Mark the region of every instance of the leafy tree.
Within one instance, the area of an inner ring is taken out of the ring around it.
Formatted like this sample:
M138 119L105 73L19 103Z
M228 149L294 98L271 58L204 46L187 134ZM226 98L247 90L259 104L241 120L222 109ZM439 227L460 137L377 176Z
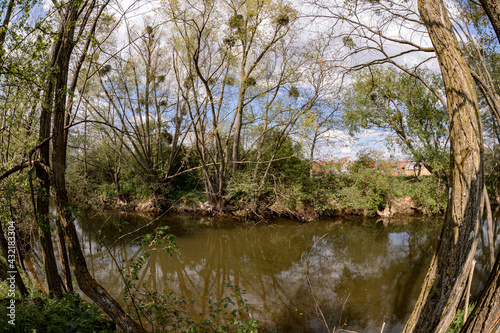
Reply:
M357 132L362 129L373 128L394 132L393 142L411 156L413 160L419 163L424 163L431 172L439 173L448 172L448 160L449 127L447 112L436 97L424 86L420 80L389 67L369 67L354 76L354 83L347 89L346 104L344 109L343 120L348 129L352 132ZM438 76L430 72L419 71L418 75L431 83L434 89L438 90L442 89L442 82Z
M291 97L286 92L301 73L293 74L303 62L301 53L297 51L297 41L293 39L291 26L295 19L295 11L286 3L271 1L258 2L250 1L223 3L215 2L170 2L166 9L167 16L175 23L174 54L175 69L184 107L193 125L194 149L198 154L209 204L216 210L225 210L227 201L226 191L231 174L234 178L240 165L250 162L245 159L247 152L262 144L267 134L275 128L280 128L282 134L280 140L273 149L278 149L280 144L292 131L299 118L316 99L318 95L314 93L299 101L298 88ZM260 133L254 134L257 128L261 129ZM263 163L259 160L251 162Z
M94 68L97 75L93 84L97 86L91 91L95 98L85 97L85 105L92 118L101 124L95 126L97 130L105 134L109 147L121 157L121 161L134 171L135 176L141 178L149 187L158 208L168 207L170 185L172 175L179 171L174 166L190 126L186 121L186 113L179 101L178 91L173 83L174 77L170 70L171 59L167 50L168 39L160 25L156 25L152 19L145 18L143 23L144 27L138 35L135 31L139 28L131 27L129 33L129 43L120 56L109 59L106 54L99 54L99 60L104 63ZM116 50L122 47L109 42L109 47ZM115 184L119 193L119 180L115 179Z

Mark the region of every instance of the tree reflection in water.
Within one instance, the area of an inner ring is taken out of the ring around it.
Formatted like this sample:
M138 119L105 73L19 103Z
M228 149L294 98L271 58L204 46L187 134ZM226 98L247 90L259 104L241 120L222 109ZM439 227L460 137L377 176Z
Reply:
M181 252L173 257L163 251L151 251L149 261L140 272L139 283L146 283L149 288L160 291L173 290L178 294L196 301L192 309L193 313L206 312L208 305L207 297L212 294L219 297L226 296L225 282L245 288L247 299L252 308L251 316L281 332L327 332L325 326L318 316L311 289L330 329L345 324L344 328L360 332L380 332L381 324L386 323L385 332L400 332L415 302L440 230L440 219L435 217L410 216L394 218L390 221L356 218L345 218L307 223L284 220L248 225L225 219L198 218L186 215L172 215L160 219L159 224L170 226ZM82 214L89 227L80 221L80 229L93 273L115 297L121 298L123 284L118 269L106 251L98 251L100 242L88 231L100 229L106 245L118 262L136 259L145 253L143 247L126 245L139 234L133 234L118 241L119 235L129 232L147 223L148 219L135 214L108 216ZM476 285L486 278L486 266L479 264ZM487 249L478 249L479 262L487 263L488 253ZM308 259L310 286L306 275L306 257ZM151 232L157 224L153 224L140 232ZM498 213L494 225L498 229Z

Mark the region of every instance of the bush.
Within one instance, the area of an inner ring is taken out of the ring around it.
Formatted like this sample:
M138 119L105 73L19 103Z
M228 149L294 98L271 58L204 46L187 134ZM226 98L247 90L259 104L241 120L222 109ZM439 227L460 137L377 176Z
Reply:
M271 169L271 176L267 178L262 189L259 189L254 178L254 171L248 170L240 171L237 178L231 181L228 191L228 197L234 205L245 208L249 205L253 209L260 207L270 207L270 211L275 213L299 217L296 212L307 210L307 214L314 219L323 214L344 213L371 216L375 215L378 210L384 210L388 204L395 202L400 198L410 197L424 214L439 214L446 208L447 198L443 183L435 176L408 177L392 175L390 167L382 162L377 162L367 156L361 156L346 173L341 173L337 170L325 169L315 174L313 178L309 177L309 167L307 163L295 157L274 163Z
M7 317L7 304L8 300L3 300L0 306L0 327L4 327L3 332L35 332L39 333L96 332L104 333L109 332L115 332L115 325L105 318L97 307L82 299L77 293L72 292L64 295L61 299L51 298L45 295L41 297L28 300L16 300L16 310L15 327L8 324L9 317Z
M412 180L408 183L407 190L407 195L411 197L413 201L420 206L423 213L430 214L435 214L439 213L446 208L447 202L447 194L442 188L438 190L438 178L435 176L424 176Z
M165 293L159 293L155 291L143 290L135 300L138 311L142 318L146 319L148 324L151 328L151 332L178 332L201 333L221 332L255 333L269 329L260 327L257 320L251 318L248 314L250 309L243 297L245 291L235 286L226 285L226 288L232 290L230 296L219 298L208 297L208 313L202 313L194 316L189 313L188 307L195 302L182 297L175 296L172 291ZM134 311L130 312L133 316Z

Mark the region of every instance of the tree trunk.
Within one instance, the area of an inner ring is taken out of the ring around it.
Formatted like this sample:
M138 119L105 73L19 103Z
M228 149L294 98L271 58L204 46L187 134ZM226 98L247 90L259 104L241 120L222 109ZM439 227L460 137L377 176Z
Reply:
M498 255L491 275L487 283L487 285L473 311L461 331L461 333L487 333L498 332L500 328L500 257Z
M486 210L487 218L487 226L488 240L490 260L490 266L492 270L494 265L495 259L495 249L493 237L493 217L492 213L491 206L486 186L485 184L483 192L484 198L484 206Z
M309 175L310 179L313 179L313 170L314 156L314 152L317 140L319 135L318 133L318 129L316 129L314 134L312 143L311 148L309 159Z
M67 244L71 266L81 290L100 307L118 325L126 332L145 332L145 330L125 313L121 307L103 287L97 283L88 270L83 252L80 245L69 204L65 181L66 155L67 146L65 128L65 120L67 89L68 67L74 45L73 39L79 8L78 1L74 0L66 5L60 32L60 39L62 43L57 59L58 71L56 75L55 101L53 110L54 116L52 135L53 145L52 159L53 165L53 178L54 196L57 212L57 217L61 224Z
M454 317L466 283L477 244L477 233L480 219L483 184L483 167L482 163L483 145L482 132L478 105L473 83L467 64L460 52L446 8L442 0L419 0L418 4L421 17L428 31L436 52L445 85L450 123L451 165L451 173L450 194L440 242L431 262L417 303L405 327L404 332L445 332Z
M64 286L66 291L73 291L73 287L71 271L69 263L67 249L63 231L59 219L56 219L56 235L58 247L59 257L62 269L64 279L63 280Z
M239 168L239 158L240 140L240 136L242 128L242 120L244 104L244 100L246 91L245 82L246 76L243 71L245 70L244 65L242 65L241 71L242 69L240 84L240 88L237 105L235 131L233 139L232 165L232 169L233 177L235 177L237 172ZM246 58L245 60L243 64L246 63Z
M463 333L488 332L498 332L500 329L500 255L497 255L496 261L494 265L489 279L476 306L461 331ZM488 16L500 43L500 1L496 0L480 0L481 5ZM494 228L490 219L491 209L488 211L488 202L485 202L488 216L488 237L490 244L490 253L492 243L494 246L493 233L490 237L490 230ZM485 199L489 199L486 194Z
M35 164L36 181L37 185L41 190L38 191L36 197L36 210L35 215L39 230L39 237L49 293L58 296L62 296L62 282L58 272L52 241L49 213L49 205L50 181L48 172L42 165L48 166L50 157L49 142L47 141L38 148L38 160L41 162ZM40 117L39 138L39 142L43 142L50 137L51 111L51 107L53 91L53 83L51 78L48 78L45 83L45 89L43 103ZM58 51L59 43L53 45L51 52L51 59L52 65Z
M0 246L3 254L6 260L8 260L9 256L9 254L8 243L4 233L2 224L0 221ZM24 282L19 274L19 269L17 269L17 265L16 264L16 269L17 273L15 273L15 281L18 288L20 292L23 296L25 296L29 294ZM16 245L18 242L18 240L16 240ZM9 269L9 270L14 271L13 269Z
M499 41L500 43L500 1L498 0L479 0L479 3L480 1L482 7L486 13L493 27Z

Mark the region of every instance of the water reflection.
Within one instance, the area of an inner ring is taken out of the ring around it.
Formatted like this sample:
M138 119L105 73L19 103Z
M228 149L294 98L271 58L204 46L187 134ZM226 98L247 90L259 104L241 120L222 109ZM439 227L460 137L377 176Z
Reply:
M140 283L146 283L150 288L160 291L171 289L178 294L196 300L194 311L207 311L207 297L211 294L221 297L225 294L224 282L246 288L246 297L252 308L252 316L281 332L327 332L326 325L330 328L339 327L360 332L380 332L381 324L386 323L385 332L400 332L416 300L440 230L439 218L405 217L391 222L351 218L307 223L279 220L269 224L243 225L232 220L199 218L185 215L163 217L141 231L149 232L159 225L169 225L182 254L171 256L163 250L151 251L148 263L140 273ZM142 247L125 245L139 235L131 232L151 220L134 214L107 216L84 212L79 226L90 267L98 280L120 300L123 284L117 266L128 260L140 257L145 252ZM488 261L480 259L477 264L479 280L486 279L484 272ZM486 235L478 254L488 259ZM96 231L100 229L101 241L97 241ZM498 217L494 227L499 228Z

